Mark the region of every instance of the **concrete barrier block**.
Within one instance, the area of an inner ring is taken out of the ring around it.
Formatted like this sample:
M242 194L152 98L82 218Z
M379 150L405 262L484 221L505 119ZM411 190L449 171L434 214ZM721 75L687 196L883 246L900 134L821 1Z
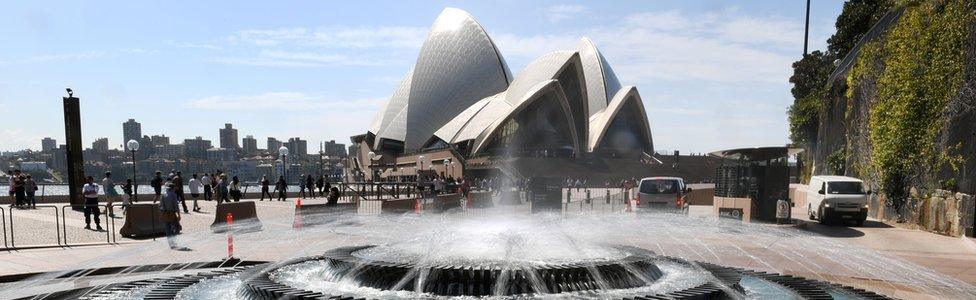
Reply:
M256 231L261 230L262 225L257 215L254 201L242 201L240 202L226 202L217 205L216 209L214 222L211 225L212 231L216 233L225 232L229 230L246 231ZM228 213L232 214L233 218L233 224L227 227L226 219Z
M334 206L328 206L325 204L306 204L295 207L295 217L293 225L293 228L299 228L309 226L314 226L329 223L335 220L335 218L330 216L336 214L353 213L357 213L357 205L354 203L339 203Z
M157 205L148 203L143 204L139 203L130 205L126 211L124 223L119 232L123 237L143 237L165 235L165 224L162 220L162 217Z

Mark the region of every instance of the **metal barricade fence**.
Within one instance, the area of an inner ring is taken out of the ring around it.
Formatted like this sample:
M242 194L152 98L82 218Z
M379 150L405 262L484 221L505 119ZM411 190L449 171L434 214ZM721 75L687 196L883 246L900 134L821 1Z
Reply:
M115 235L117 230L116 229L115 218L111 217L106 214L100 214L104 216L106 228L105 227L106 239L106 243L109 244L117 243ZM84 209L84 207L89 205L80 204L82 205L66 205L61 207L62 215L62 230L64 234L64 245L67 246L69 245L67 235L66 217L67 211L66 213L65 209L70 207L73 209L77 207ZM97 204L95 209L108 208L108 204ZM115 207L122 207L122 204L112 204L113 211Z
M0 206L0 219L2 219L2 227L4 244L4 248L9 248L7 236L7 232L6 213L2 206L1 208Z
M33 207L35 209L52 208L54 212L55 218L55 224L56 242L58 246L63 246L61 237L61 233L58 229L61 225L58 212L56 205L37 205ZM16 230L14 219L15 214L13 213L18 209L11 209L9 214L10 228L10 243L7 249L15 249L17 248L15 236ZM26 245L29 246L41 246L39 245Z

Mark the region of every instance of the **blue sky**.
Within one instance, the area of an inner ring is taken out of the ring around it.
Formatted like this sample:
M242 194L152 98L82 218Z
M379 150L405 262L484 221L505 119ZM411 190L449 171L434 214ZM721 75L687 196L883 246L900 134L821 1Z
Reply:
M348 143L348 136L362 133L403 76L412 66L429 26L444 6L466 9L486 28L516 75L531 60L549 51L573 48L581 36L589 36L603 52L624 85L637 85L647 107L656 149L704 152L740 146L781 145L789 142L785 110L792 101L789 89L790 64L801 56L805 1L705 1L603 1L595 2L521 1L254 1L17 1L5 4L0 17L0 150L39 149L41 137L51 136L63 143L64 137L60 99L68 85L82 98L83 137L87 147L96 137L107 137L114 148L122 144L121 123L132 117L143 123L143 134L167 134L175 141L200 136L216 141L222 123L233 123L241 136L254 135L263 149L266 136L308 138L311 151L319 141L335 140ZM815 0L811 11L811 49L823 49L843 2Z

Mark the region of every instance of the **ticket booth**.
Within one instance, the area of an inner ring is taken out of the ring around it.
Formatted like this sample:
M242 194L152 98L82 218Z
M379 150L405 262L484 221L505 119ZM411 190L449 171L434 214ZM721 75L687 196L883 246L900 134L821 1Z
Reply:
M803 151L799 148L777 147L762 147L733 149L713 152L709 154L722 159L721 165L716 169L714 180L715 184L714 213L720 217L737 219L747 221L756 220L766 222L776 221L777 205L778 200L784 200L790 205L786 209L787 219L792 217L788 215L793 203L789 196L790 167L788 161L789 157Z

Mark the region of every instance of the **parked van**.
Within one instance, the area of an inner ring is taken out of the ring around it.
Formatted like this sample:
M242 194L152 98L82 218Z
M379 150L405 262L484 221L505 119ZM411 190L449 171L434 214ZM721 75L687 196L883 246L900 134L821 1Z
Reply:
M822 224L827 224L833 221L854 221L861 227L866 219L868 208L868 196L871 192L865 188L863 183L860 179L843 176L812 176L807 189L808 215L811 220L818 220Z
M644 208L653 208L684 209L688 207L684 200L684 196L691 191L685 185L682 178L676 177L648 177L640 180L637 190L637 198L639 207Z

